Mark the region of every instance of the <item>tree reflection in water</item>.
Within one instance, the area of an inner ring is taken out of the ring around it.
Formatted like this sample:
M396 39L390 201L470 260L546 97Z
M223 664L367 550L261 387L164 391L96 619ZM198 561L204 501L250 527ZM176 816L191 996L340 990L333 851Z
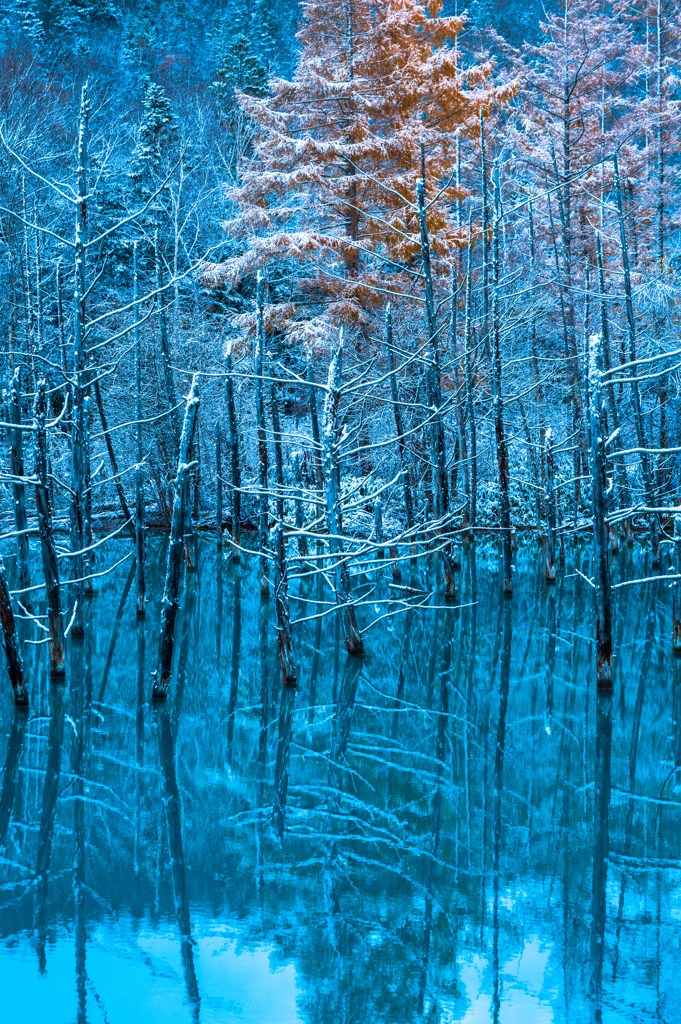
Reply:
M128 565L104 580L86 610L93 627L70 645L66 683L49 684L42 647L33 648L31 717L4 702L0 797L0 924L7 1005L49 1016L57 992L69 991L64 1020L148 1021L159 998L173 1021L269 1021L281 1019L337 1024L368 1020L533 1020L545 1014L558 1021L642 1019L652 1006L661 1020L674 1021L681 1003L675 942L681 856L681 669L670 653L670 591L655 584L615 592L616 679L613 696L598 695L592 682L591 593L571 565L588 575L587 548L569 549L567 569L547 592L536 552L519 553L513 598L501 601L496 565L482 544L464 549L459 607L399 607L366 637L367 657L361 662L345 657L335 612L296 625L297 689L281 688L273 602L260 601L257 559L235 566L204 543L184 586L169 707L155 710L149 706L149 644L157 634L163 558L154 538L150 543L147 620L136 622ZM320 580L291 583L292 618L327 612L329 596ZM639 556L624 550L613 570L617 580L645 575Z

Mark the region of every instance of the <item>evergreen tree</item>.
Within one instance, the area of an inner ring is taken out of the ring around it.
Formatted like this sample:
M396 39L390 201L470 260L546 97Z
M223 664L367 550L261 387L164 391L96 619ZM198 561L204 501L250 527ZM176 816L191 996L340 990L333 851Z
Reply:
M162 86L151 82L146 90L142 120L138 130L138 139L134 154L133 179L140 183L148 180L159 171L163 159L171 145L177 141L178 132L177 121L172 109L172 105Z
M241 32L234 36L226 48L219 62L216 70L217 78L212 87L217 97L220 108L226 113L232 112L236 102L236 90L252 96L265 96L268 90L268 79L266 69L258 56L253 53L247 36Z

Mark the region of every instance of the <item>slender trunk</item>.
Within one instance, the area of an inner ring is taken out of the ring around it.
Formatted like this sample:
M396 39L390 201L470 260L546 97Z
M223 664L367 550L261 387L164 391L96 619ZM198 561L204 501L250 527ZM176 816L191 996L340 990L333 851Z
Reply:
M471 251L472 247L471 238L471 223L469 217L469 236L467 270L466 303L464 346L465 350L465 383L469 430L470 490L469 529L472 538L476 526L477 514L477 433L473 392L473 380L471 346L472 292Z
M180 416L173 375L169 341L164 306L164 298L161 263L158 236L158 231L155 235L155 260L159 331L163 371L167 398L170 408L173 409L172 420L175 445L174 454L179 452L181 431Z
M74 375L71 442L72 501L71 506L72 534L72 548L75 553L72 563L76 607L71 636L84 636L83 604L85 592L84 580L86 561L84 550L86 546L86 487L89 474L86 464L89 460L89 451L86 447L85 401L86 361L84 332L85 328L86 278L85 266L87 231L87 189L89 100L87 85L81 91L78 145L78 187L76 209L75 248L74 329Z
M480 109L480 133L481 167L482 222L482 259L483 281L483 328L484 350L487 360L491 356L489 324L489 213L486 158L485 150L484 121L482 109Z
M135 542L136 536L133 516L129 507L121 481L121 476L109 429L98 380L95 375L93 387L103 434L112 470L112 478L120 504L126 530Z
M137 617L146 615L145 545L144 471L143 466L142 435L141 383L141 348L139 314L139 289L137 255L137 242L134 242L134 329L136 384L136 446L137 450L135 538L137 567L136 575L137 589Z
M308 399L310 406L311 426L314 445L314 461L315 477L320 497L323 501L324 489L324 483L322 465L322 448L320 437L316 390L314 379L311 354L307 356L307 362Z
M239 549L240 541L241 507L241 483L239 449L239 435L235 404L232 362L232 345L230 341L227 348L226 359L226 383L231 472L231 506L232 526L231 533L233 545L232 550L232 557L235 562L239 562L241 557Z
M10 471L13 477L12 485L14 518L16 532L18 579L19 588L22 592L20 599L26 609L31 610L30 590L29 549L28 527L25 498L23 444L23 432L21 428L21 383L20 372L18 368L14 371L11 383L7 412L9 421L16 429L9 428L8 432L10 444Z
M174 644L174 628L179 604L178 599L184 539L185 520L187 513L190 468L189 455L194 434L199 402L198 378L195 373L187 399L181 440L177 473L175 481L175 498L168 551L166 575L162 605L158 660L159 666L153 683L153 698L166 699L169 685Z
M359 657L364 655L364 645L358 628L347 563L344 553L343 540L340 532L338 479L336 450L338 429L338 409L340 401L341 365L343 337L341 328L339 342L333 353L329 369L327 392L324 409L324 485L329 542L336 578L336 599L341 615L345 644L349 654Z
M38 526L40 536L42 563L46 589L48 618L50 672L51 678L65 676L64 634L61 607L60 586L57 552L54 540L52 524L52 511L48 490L46 418L47 406L45 380L38 382L35 404L34 421L36 426L34 472L36 479L36 499Z
M223 523L223 494L222 471L221 434L221 428L218 420L215 430L216 477L216 535L218 551L221 551L223 546L223 537L222 533Z
M594 530L595 566L597 687L603 689L612 688L612 644L611 599L607 515L607 485L605 459L605 447L607 436L605 409L602 393L601 335L591 337L589 341L588 389L589 411L589 423Z
M283 445L278 397L273 378L270 382L270 396L272 415L275 462L276 500L276 518L283 523L284 515L284 484L283 461ZM274 376L272 367L270 365L270 375Z
M417 198L420 232L420 243L426 304L427 323L429 338L429 361L426 371L426 382L429 406L432 412L432 422L430 427L432 454L432 470L434 485L435 515L441 522L440 530L444 525L443 521L449 510L449 498L446 465L446 450L444 426L442 415L442 402L440 364L430 254L430 248L425 208L425 181L422 177L417 184ZM451 541L444 545L442 552L445 581L445 598L454 599L456 595L456 584Z
M600 233L597 233L596 242L599 279L600 307L601 330L603 343L603 371L610 371L611 367L609 340L609 328L606 303L603 258ZM626 469L623 456L616 456L614 461L618 486L620 507L627 508L631 506L631 498L626 473ZM608 405L609 428L614 432L619 430L621 421L613 387L609 385L606 390ZM626 527L631 530L629 520Z
M673 611L672 650L675 655L681 655L681 580L677 579L673 584ZM681 575L681 515L674 515L674 570L677 575Z
M302 468L301 470L302 459L300 451L293 454L293 469L296 486L295 511L296 527L298 535L298 548L301 559L307 559L309 554L307 539L304 534L304 524L303 505L301 497L302 489Z
M259 543L261 574L261 597L265 598L269 596L269 576L268 553L269 541L268 532L269 528L268 519L268 449L267 445L263 389L264 353L265 342L263 316L264 294L264 282L259 272L257 282L257 299L258 319L254 366L256 401L256 414L258 437L259 499Z
M500 495L500 520L502 540L503 568L503 590L506 595L512 594L512 538L510 509L508 460L504 426L502 390L502 371L500 339L499 266L499 240L500 194L498 169L495 165L493 225L493 275L492 298L493 362L492 368L493 388L493 412Z
M631 282L617 157L615 153L613 160L619 219L624 280L625 302L629 335L629 359L632 364L630 371L631 375L635 425L641 465L646 502L651 511L655 507L656 498L644 427L640 395L637 378L638 374L636 347L636 332L633 309ZM660 566L659 538L659 516L652 511L650 517L650 531L653 566Z
M412 575L416 572L415 540L413 535L414 525L414 504L408 454L406 446L404 420L402 408L399 396L394 356L391 307L389 303L386 309L386 345L388 356L393 413L396 427L398 449L402 474L405 508L406 523L410 536L412 554L411 565Z

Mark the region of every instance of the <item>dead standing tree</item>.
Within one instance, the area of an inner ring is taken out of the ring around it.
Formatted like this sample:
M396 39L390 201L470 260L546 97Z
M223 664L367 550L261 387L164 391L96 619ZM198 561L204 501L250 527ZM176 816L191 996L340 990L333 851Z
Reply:
M166 576L162 603L158 661L158 668L154 679L152 695L156 699L165 699L168 694L174 645L174 629L179 603L178 599L184 540L184 531L188 508L190 466L188 461L194 435L199 403L198 377L195 373L187 399L176 478L174 488L175 496L168 553Z
M10 453L10 468L12 476L13 508L16 532L18 575L18 585L22 592L21 601L27 610L31 611L30 598L29 543L25 496L24 473L23 440L21 425L21 379L18 367L13 374L7 406L7 418L12 425L8 430Z
M596 629L597 685L599 689L612 689L612 644L611 599L607 513L607 486L605 460L605 452L607 428L602 391L601 336L592 336L589 341L588 384L590 459L593 501L594 535L594 550L596 566L595 594L596 598Z
M336 599L341 618L346 648L351 655L362 657L365 651L358 625L338 513L339 507L337 446L338 442L338 412L341 394L341 381L343 334L341 329L338 343L332 355L328 376L327 391L324 407L323 432L323 469L327 524L329 535L329 545L335 577Z
M50 677L61 677L65 675L64 631L61 606L58 558L53 534L52 515L48 486L48 469L46 417L47 406L45 380L38 381L34 413L35 429L35 456L34 467L38 526L41 543L41 552L47 599L49 639Z

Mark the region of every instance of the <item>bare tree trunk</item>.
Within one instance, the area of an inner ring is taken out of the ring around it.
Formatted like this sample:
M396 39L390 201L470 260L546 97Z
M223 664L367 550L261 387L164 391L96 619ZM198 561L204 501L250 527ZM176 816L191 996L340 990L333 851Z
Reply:
M269 543L268 504L268 455L263 392L264 348L265 344L263 319L264 285L260 272L257 281L257 297L258 319L254 366L256 401L256 414L258 437L259 499L259 544L261 571L261 597L265 598L269 597L269 575L268 552Z
M307 539L304 534L304 525L303 504L300 496L302 492L302 477L301 464L302 460L300 452L293 452L293 469L296 486L295 508L296 528L298 535L298 548L301 559L307 559L309 554Z
M477 515L477 433L473 392L473 382L471 348L472 286L471 259L471 221L469 217L469 236L467 270L466 303L464 346L465 352L465 384L469 431L470 490L469 525L470 535L473 536L476 525Z
M326 508L330 550L333 557L336 580L336 599L341 615L345 644L349 654L359 657L364 655L364 645L358 628L347 563L345 558L338 512L339 498L336 448L338 428L338 408L340 400L342 346L342 330L329 367L328 388L324 409L324 477Z
M111 438L98 380L96 375L93 384L95 397L105 442L112 470L113 480L123 515L126 530L135 542L136 539L134 520L121 483L121 476Z
M168 552L166 576L162 604L158 662L159 667L155 676L152 696L157 699L166 699L168 691L172 664L175 620L177 615L185 521L187 513L190 467L188 463L196 422L199 403L198 374L194 374L186 405L175 487L175 497Z
M414 504L408 454L406 446L404 421L402 408L399 396L394 357L391 308L389 303L386 309L386 345L388 356L392 402L403 483L406 523L410 535L412 555L411 562L411 571L415 576L416 568L415 539L413 535L414 525Z
M163 371L167 397L169 405L173 410L172 417L175 446L175 452L179 453L181 432L180 421L180 415L174 381L164 306L164 299L161 262L158 238L158 231L155 235L155 261L159 332Z
M24 676L23 665L7 581L4 563L0 554L0 620L3 632L3 644L6 658L7 668L14 694L15 706L20 707L27 707L29 702Z
M634 418L642 472L646 502L650 510L655 508L656 498L644 427L639 388L637 380L638 370L636 363L636 331L634 317L630 273L617 157L615 153L613 160L618 208L624 278L625 302L629 334L629 359L632 364L630 371L632 382L632 392L634 404ZM653 511L650 515L650 531L653 566L660 566L659 538L659 516Z
M493 413L500 493L500 518L503 560L503 590L505 595L511 595L513 590L512 575L512 547L508 460L503 418L502 373L500 341L499 274L499 239L500 195L498 175L498 167L495 166L493 226L493 269L492 314L493 348L492 359Z
M218 420L215 430L216 477L216 533L217 547L218 551L222 551L223 543L222 525L223 523L223 494L222 471L221 434L221 428Z
M241 509L241 483L239 449L239 435L235 404L232 361L232 345L230 341L227 348L226 359L226 382L231 471L231 500L232 528L231 532L233 544L232 551L232 557L235 562L239 562L241 557L239 549L240 541Z
M316 482L320 497L323 501L324 491L324 483L322 467L322 448L320 436L317 403L316 388L314 384L313 368L311 355L307 355L307 364L308 396L310 406L311 426L314 445L314 465Z
M681 656L681 580L676 579L673 584L673 613L672 650L675 655ZM681 515L675 515L674 520L674 567L676 575L681 575Z
M417 198L420 232L420 244L426 304L427 323L429 338L429 363L425 374L429 406L432 411L432 423L430 427L433 466L435 513L437 520L443 520L449 510L449 493L446 466L446 451L444 425L442 417L442 402L440 364L430 257L430 248L425 208L425 181L422 177L417 184ZM446 599L454 599L456 595L456 583L451 541L442 548ZM423 146L422 142L422 160L423 164Z
M23 433L21 429L21 383L20 372L18 368L13 373L7 410L9 422L17 429L8 429L10 448L10 470L12 475L13 509L16 532L18 579L19 588L22 592L21 600L27 610L31 610L30 590L29 549L28 527L25 498L23 446Z
M603 344L603 367L604 371L610 371L611 365L609 343L609 334L605 293L605 286L603 260L600 232L596 235L600 301L601 329ZM627 508L631 506L631 498L623 456L615 456L614 461L618 486L620 507ZM608 386L606 390L608 404L609 426L613 432L620 429L620 421L618 405L615 400L614 387ZM626 519L626 528L628 539L631 535L631 526L630 521Z
M601 336L592 336L589 341L588 391L589 403L589 423L594 529L595 565L596 623L597 686L601 689L612 689L612 644L611 599L608 541L607 510L607 486L605 460L605 446L607 438L605 411L602 394Z
M86 288L85 258L86 254L87 222L88 123L90 106L87 85L81 91L78 144L78 188L76 208L74 316L74 376L71 445L72 507L72 545L75 555L72 560L76 608L71 634L76 637L84 636L83 604L85 592L84 578L87 560L83 553L86 546L86 490L88 478L89 447L86 451L85 393L86 375L86 357L84 345Z
M50 672L51 678L65 676L64 632L62 619L58 562L52 527L52 513L48 488L46 416L47 408L45 380L38 382L35 404L34 417L36 429L34 471L36 479L36 499L38 526L41 542L41 555L46 589L48 616Z
M137 242L134 242L134 329L136 384L136 445L137 449L135 537L137 566L136 574L137 590L137 616L142 618L146 613L145 547L144 471L143 466L141 391L141 347L139 317L139 290L137 252Z
M283 446L278 398L275 383L273 378L270 382L270 395L272 414L273 431L275 462L275 480L277 489L276 496L276 518L283 523L284 515L284 484L283 461ZM270 375L274 376L273 370L270 365Z

